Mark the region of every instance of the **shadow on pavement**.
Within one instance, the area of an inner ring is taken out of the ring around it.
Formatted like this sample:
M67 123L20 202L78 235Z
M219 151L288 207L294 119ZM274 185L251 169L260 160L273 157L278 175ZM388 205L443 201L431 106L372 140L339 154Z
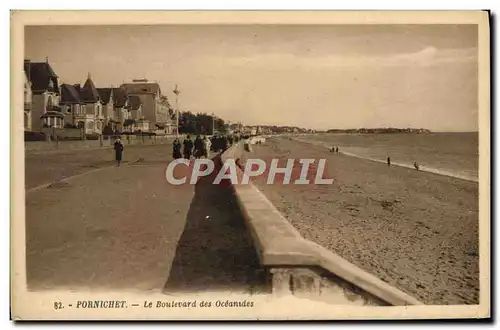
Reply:
M237 293L261 293L269 291L265 278L265 272L260 268L257 256L250 236L247 231L231 186L222 184L216 185L212 183L217 171L211 175L201 178L196 185L195 193L188 212L184 231L178 243L176 252L169 276L164 288L164 293L183 292L212 291L229 291ZM213 159L217 170L221 165L220 155Z

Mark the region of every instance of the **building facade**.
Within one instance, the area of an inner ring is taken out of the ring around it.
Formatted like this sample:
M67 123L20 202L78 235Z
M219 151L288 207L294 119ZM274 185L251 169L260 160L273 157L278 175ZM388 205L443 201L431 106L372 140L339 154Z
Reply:
M172 134L172 121L170 117L170 106L168 102L168 98L161 93L161 89L158 83L154 82L150 82L146 79L137 79L130 83L121 84L121 86L126 92L127 96L137 96L141 99L143 110L144 119L148 120L149 124L149 130L161 130L168 134Z
M87 79L84 84L81 88L79 92L80 98L84 106L84 111L80 112L79 116L85 118L85 128L86 134L101 134L103 129L104 117L102 109L102 105L100 97L98 92L93 81L89 72Z
M53 70L46 58L46 62L33 62L30 60L24 60L24 69L27 79L31 86L31 93L32 93L30 114L31 130L38 131L45 127L53 127L60 128L64 126L64 116L61 112L59 106L60 93L58 81L58 77Z
M105 126L106 120L110 121L112 119L105 116L104 111L108 111L109 95L107 100L103 101L100 94L96 88L89 74L83 86L79 84L61 84L61 91L60 106L61 112L64 116L64 127L78 128L82 129L83 133L88 135L97 134L101 134ZM108 113L109 117L113 116L113 105Z
M24 72L24 124L24 130L27 131L31 131L32 129L32 90L31 83L28 78L26 74L26 72Z
M115 103L114 90L116 89L112 88L97 88L100 98L102 106L103 119L103 133L110 133L114 132L118 130L121 122L120 123L119 109L115 108Z

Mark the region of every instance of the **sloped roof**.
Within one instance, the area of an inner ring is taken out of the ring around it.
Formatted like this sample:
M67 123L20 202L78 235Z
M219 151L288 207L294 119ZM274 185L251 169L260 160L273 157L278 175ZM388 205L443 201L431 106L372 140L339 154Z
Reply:
M90 77L89 77L83 86L80 91L80 99L86 103L94 103L98 101L99 99L99 94L93 82Z
M83 102L80 99L80 94L79 89L80 85L61 84L61 99L59 103L62 104L79 104Z
M108 104L111 98L112 88L97 88L98 93L100 97L102 105L103 104Z
M113 97L114 107L119 108L124 107L126 103L127 99L127 95L125 89L121 88L113 88Z
M58 93L58 85L57 76L51 67L49 63L45 62L32 62L28 60L24 60L24 70L28 78L32 85L32 89L35 93L40 92L44 92L48 90ZM49 87L49 83L51 80L53 84L52 88Z
M157 83L126 83L119 86L126 90L127 94L155 94L160 93L161 95L161 90L159 84Z
M128 96L129 105L129 109L132 110L138 110L142 104L141 100L138 96L132 95L130 96Z

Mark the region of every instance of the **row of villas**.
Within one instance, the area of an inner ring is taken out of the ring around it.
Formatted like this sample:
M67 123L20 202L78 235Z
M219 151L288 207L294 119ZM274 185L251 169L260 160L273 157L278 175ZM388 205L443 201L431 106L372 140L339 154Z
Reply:
M44 128L50 127L57 128L80 128L87 134L99 134L120 131L151 131L171 134L175 132L171 109L167 97L162 94L159 84L145 79L134 80L130 83L124 83L118 87L108 86L97 89L89 73L84 85L60 83L59 79L46 58L46 62L33 62L29 60L24 60L24 126L26 131L40 131Z

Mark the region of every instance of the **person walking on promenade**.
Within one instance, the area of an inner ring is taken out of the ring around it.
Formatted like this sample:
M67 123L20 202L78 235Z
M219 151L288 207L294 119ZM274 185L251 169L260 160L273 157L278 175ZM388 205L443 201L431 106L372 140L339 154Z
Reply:
M181 147L182 147L180 142L179 139L176 138L173 143L173 157L174 159L178 159L182 158Z
M418 171L419 170L419 166L417 162L413 162L414 168Z
M183 150L184 158L188 160L192 159L191 158L193 147L193 143L189 135L187 135L185 140L183 142L184 149Z
M391 165L391 161L390 157L387 157L387 165L390 166Z
M115 158L117 166L117 167L120 166L121 161L124 148L124 147L120 139L121 138L117 138L115 142L114 141Z
M213 134L210 138L211 146L210 151L215 151L215 144L216 142L215 137Z
M221 140L219 136L217 134L214 138L213 144L214 148L214 152L219 152L221 148L220 149L221 141Z
M194 142L194 155L196 159L201 158L201 157L203 154L203 142L200 136L201 135L197 135Z
M225 135L221 137L221 152L224 152L228 147L228 142L227 135L226 137Z
M211 145L211 142L206 135L203 140L204 148L204 155L208 160L210 156Z
M337 145L336 147L336 150L335 150L337 154L339 151L339 149Z

